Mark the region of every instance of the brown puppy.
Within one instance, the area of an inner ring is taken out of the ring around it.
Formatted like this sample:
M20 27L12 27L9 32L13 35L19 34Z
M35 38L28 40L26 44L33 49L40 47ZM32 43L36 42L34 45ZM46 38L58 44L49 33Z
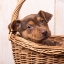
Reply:
M19 36L20 36L26 39L30 40L34 42L42 43L47 45L57 45L55 44L51 44L53 43L46 38L49 38L51 35L51 33L49 29L48 24L49 20L52 18L52 14L48 13L49 12L39 11L38 14L32 14L27 16L21 20L16 20L9 25L9 29L12 28L13 33L17 34L15 33L19 32ZM44 42L45 43L43 43L43 42Z

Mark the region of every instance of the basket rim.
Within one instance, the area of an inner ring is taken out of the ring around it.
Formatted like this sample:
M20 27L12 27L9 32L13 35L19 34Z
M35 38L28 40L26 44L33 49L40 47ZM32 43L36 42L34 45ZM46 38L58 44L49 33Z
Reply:
M38 44L25 39L21 37L17 36L13 34L10 35L9 33L9 37L10 41L14 42L16 44L28 49L41 53L48 54L54 54L52 55L56 54L59 55L64 53L64 47L56 46L44 46L46 45L41 46Z

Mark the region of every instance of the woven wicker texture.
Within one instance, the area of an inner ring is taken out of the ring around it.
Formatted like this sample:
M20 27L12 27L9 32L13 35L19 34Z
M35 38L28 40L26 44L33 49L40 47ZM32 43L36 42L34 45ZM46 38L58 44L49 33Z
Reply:
M9 35L9 40L11 41L13 54L14 58L15 64L64 64L64 49L63 45L62 47L58 46L43 46L40 44L35 43L24 39L25 38L22 38L13 34L12 33L11 31ZM14 20L18 19L19 12L21 7L25 0L20 0L18 4L13 13L11 21L13 22ZM61 37L63 41L64 41L64 37ZM52 39L56 37L56 36L50 38L52 38Z
M12 34L12 37L11 35L10 39L12 42L11 41L12 45L12 48L15 62L15 64L64 64L64 48L63 47L55 46L42 46L36 43L29 41L26 40L20 37L16 36ZM62 39L64 39L63 37Z
M64 64L64 54L63 56L59 55L60 56L54 55L48 55L40 53L38 53L29 49L24 48L19 45L17 45L12 42L13 46L12 45L14 58L16 64ZM15 47L16 47L16 48L15 49Z

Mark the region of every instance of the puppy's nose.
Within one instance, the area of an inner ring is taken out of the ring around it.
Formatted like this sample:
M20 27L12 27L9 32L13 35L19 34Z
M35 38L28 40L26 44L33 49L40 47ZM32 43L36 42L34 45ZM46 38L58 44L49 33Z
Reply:
M42 35L46 36L47 35L47 31L45 30L43 30L42 33Z

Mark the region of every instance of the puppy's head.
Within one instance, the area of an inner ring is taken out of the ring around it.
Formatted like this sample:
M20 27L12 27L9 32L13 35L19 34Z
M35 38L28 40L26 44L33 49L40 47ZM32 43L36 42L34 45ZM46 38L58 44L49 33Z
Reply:
M39 42L43 40L44 39L48 39L46 38L50 37L51 33L49 29L48 24L49 20L52 18L52 14L48 13L49 12L39 11L38 14L32 14L27 16L21 20L14 20L16 21L12 22L11 27L14 31L18 31L23 38L28 39L35 42Z

